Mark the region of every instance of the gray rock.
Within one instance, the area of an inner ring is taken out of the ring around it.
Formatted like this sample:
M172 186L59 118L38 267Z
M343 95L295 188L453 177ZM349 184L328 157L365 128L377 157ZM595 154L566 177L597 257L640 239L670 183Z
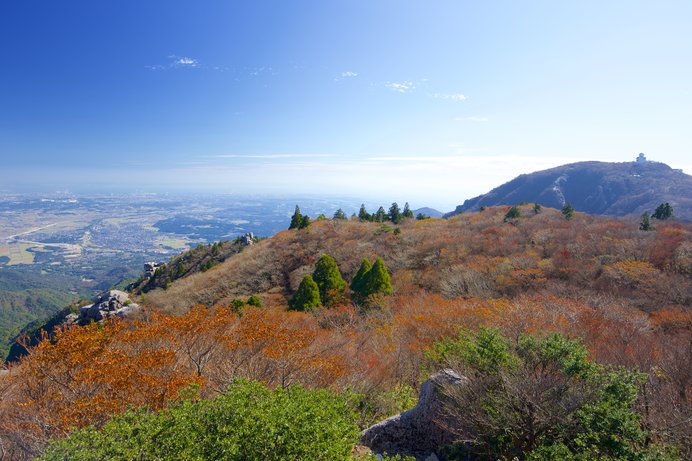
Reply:
M407 411L387 419L365 430L361 436L361 443L376 453L398 454L416 457L421 460L437 460L435 453L441 446L453 442L455 438L453 433L447 428L445 413L440 391L443 386L461 386L468 380L447 369L435 374L421 386L419 401L415 407Z
M119 290L111 290L101 294L94 299L94 303L90 305L80 307L78 316L76 322L82 325L90 323L92 321L101 321L108 318L117 317L123 318L141 310L141 307L131 301L128 294Z
M255 236L252 232L249 232L240 237L240 242L245 246L249 246L253 244L254 244L254 240Z
M65 316L64 323L68 325L73 325L78 323L79 315L80 314L72 313Z
M144 263L144 274L145 278L150 278L153 276L157 269L165 265L164 263L151 262L148 262Z

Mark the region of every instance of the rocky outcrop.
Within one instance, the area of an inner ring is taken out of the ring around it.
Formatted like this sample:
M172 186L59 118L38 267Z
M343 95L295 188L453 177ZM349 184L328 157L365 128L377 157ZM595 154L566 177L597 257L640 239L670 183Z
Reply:
M158 268L165 266L165 263L150 262L146 262L145 264L144 262L144 277L148 279L152 277L155 273Z
M444 370L435 374L421 386L419 401L415 407L405 412L387 419L365 430L361 437L361 443L376 453L398 454L410 456L415 456L418 460L434 459L436 451L442 446L454 442L454 436L445 422L446 418L444 408L442 388L449 386L460 386L466 382L466 378L460 376L451 370Z
M248 232L238 238L241 244L245 246L249 246L254 244L255 238L254 234L252 232Z
M141 307L137 304L131 301L128 294L119 290L110 290L96 297L93 304L82 306L79 309L79 314L71 314L67 316L66 323L74 323L82 325L88 324L92 321L101 321L109 318L118 317L126 317L140 311Z

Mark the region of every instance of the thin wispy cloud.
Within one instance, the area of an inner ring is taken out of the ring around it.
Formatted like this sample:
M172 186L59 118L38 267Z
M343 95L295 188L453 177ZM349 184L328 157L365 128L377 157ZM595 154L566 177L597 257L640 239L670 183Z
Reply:
M174 59L172 66L175 67L193 67L191 68L199 67L199 62L195 59L188 57L184 57L170 56L168 57Z
M465 117L458 117L454 118L454 121L475 122L482 123L487 122L490 120L486 117L480 116L469 116Z
M358 77L359 74L355 72L351 71L345 71L340 74L333 79L338 82L338 81L346 79L350 79L353 78Z
M385 87L389 88L391 90L401 93L407 93L412 91L417 87L414 83L410 81L405 81L401 82L389 82L385 83Z
M460 102L466 100L467 98L464 94L460 93L434 93L432 96L433 98L438 99L448 100Z
M188 56L169 55L167 58L168 62L161 64L147 65L145 68L156 71L179 69L201 69L225 72L229 70L227 67L215 65L203 65L198 59Z
M197 59L187 56L167 55L168 62L165 64L159 64L144 66L151 70L165 70L181 68L201 68L199 61Z

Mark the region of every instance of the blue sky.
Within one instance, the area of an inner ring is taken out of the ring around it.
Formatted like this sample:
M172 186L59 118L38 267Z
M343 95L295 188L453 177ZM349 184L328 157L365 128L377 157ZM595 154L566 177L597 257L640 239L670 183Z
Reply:
M348 195L387 203L391 200L448 209L519 174L581 160L630 161L641 151L651 158L692 173L692 1L670 1L375 1L96 1L4 0L0 5L0 189L83 189L149 191L193 190L244 193Z

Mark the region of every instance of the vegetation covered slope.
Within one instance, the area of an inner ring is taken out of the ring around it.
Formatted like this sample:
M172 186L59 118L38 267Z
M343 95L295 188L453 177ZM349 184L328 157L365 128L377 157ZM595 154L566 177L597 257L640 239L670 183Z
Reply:
M21 270L15 268L12 272L0 269L0 310L0 361L4 361L17 334L29 323L42 320L68 305L78 297L77 291L80 287L80 278L60 275L55 273L43 274L32 268ZM88 290L80 290L82 294Z
M452 214L479 209L483 206L513 205L525 202L538 203L547 207L561 208L566 202L571 204L577 211L614 216L639 215L646 211L650 213L661 203L668 202L672 204L679 219L692 221L692 177L659 162L646 162L641 164L634 162L611 163L590 161L570 164L550 169L522 175L480 196L467 200L455 210Z
M20 459L40 455L48 440L69 435L76 427L101 426L132 407L156 411L176 406L184 397L211 398L222 395L237 378L258 380L275 389L298 384L308 388L330 388L347 398L361 428L411 406L430 362L436 344L459 336L459 329L475 331L490 326L523 348L528 334L541 340L553 332L581 341L588 351L587 359L610 368L623 366L646 374L629 386L627 400L592 400L600 408L586 408L579 417L590 418L591 410L634 415L623 430L638 430L636 434L618 434L619 429L598 428L598 421L580 420L568 427L549 449L555 453L579 449L571 444L570 431L592 430L625 440L634 454L615 459L631 459L648 446L672 446L682 460L692 454L692 408L690 404L692 348L690 303L692 258L690 226L661 222L655 231L639 231L638 222L587 216L577 212L569 221L557 210L546 209L535 215L531 206L519 206L519 216L505 222L508 207L493 208L447 220L404 220L397 229L388 224L338 220L314 221L308 228L286 231L249 247L207 271L179 279L167 288L146 292L148 320L68 328L50 341L44 341L0 379L0 445ZM306 312L288 311L288 301L305 275L314 274L318 259L327 252L349 284L364 260L382 258L391 274L392 293L375 306L348 301ZM259 294L265 307L234 308L233 300ZM563 369L544 369L547 382L558 383ZM514 368L506 368L501 376L522 381ZM530 348L511 353L524 358ZM463 365L472 373L475 361Z
M228 304L232 299L257 294L263 295L269 303L283 304L297 289L304 276L312 272L315 263L322 254L328 254L336 260L345 279L351 281L365 256L372 261L381 256L392 274L392 283L396 293L402 296L422 290L450 298L459 297L497 298L529 293L548 293L555 294L597 292L625 297L634 306L649 311L671 306L688 306L692 297L692 288L689 283L692 266L689 226L673 223L661 223L655 232L639 231L638 223L579 214L567 221L558 210L546 209L536 215L531 206L520 206L520 218L504 223L506 207L491 208L479 213L466 214L450 219L408 220L401 224L398 232L387 224L334 220L316 221L308 229L285 231L246 250L205 273L184 278L165 290L155 290L147 293L147 302L154 308L169 312L182 312L194 305Z
M199 245L172 258L166 263L158 268L152 277L148 278L143 276L128 288L136 293L143 293L158 288L165 288L178 279L208 270L233 255L241 251L245 246L239 238L233 241L222 241L207 245Z

